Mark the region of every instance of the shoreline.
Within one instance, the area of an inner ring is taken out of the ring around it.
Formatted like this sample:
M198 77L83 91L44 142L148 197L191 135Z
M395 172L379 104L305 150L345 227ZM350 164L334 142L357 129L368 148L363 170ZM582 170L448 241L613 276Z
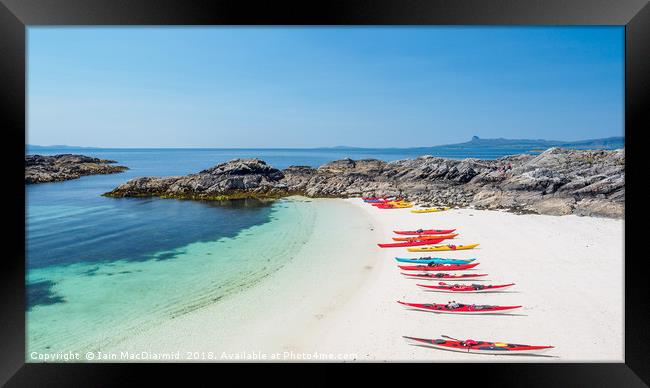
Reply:
M111 347L106 351L115 352L124 351L162 353L180 351L182 360L192 361L188 353L214 353L217 359L199 359L194 361L229 361L229 357L221 358L223 352L233 356L243 352L254 353L270 353L287 351L300 352L300 343L306 341L315 327L329 320L365 282L371 272L374 259L371 254L349 263L364 252L366 246L375 240L368 217L364 217L363 212L351 205L336 199L310 199L318 208L312 235L289 263L253 286L218 302L167 321ZM342 239L363 238L367 242L350 251L349 244L332 247L330 238ZM351 212L355 214L355 219L343 228L335 229L336 222ZM332 254L336 255L335 259L329 258ZM332 265L339 269L331 270Z
M449 258L476 258L480 264L473 272L489 274L481 284L517 283L511 290L492 294L451 294L424 291L415 285L423 282L401 276L393 256L409 257L428 256L415 253L404 253L404 249L383 249L380 255L383 261L378 281L365 288L346 309L373 324L369 330L359 330L359 326L341 321L326 330L326 342L343 335L361 338L354 346L367 350L369 360L465 362L621 362L623 358L624 279L623 264L623 221L603 218L568 216L518 215L503 211L457 209L436 213L414 214L407 209L380 210L364 204L359 200L349 200L365 209L386 230L382 241L390 241L393 229L416 229L420 227L457 228L456 244L481 243L478 249L452 252L438 252L433 256ZM442 333L456 338L556 346L542 357L489 356L451 352L407 345L402 335L438 339ZM397 300L421 303L445 303L451 300L466 303L524 306L509 314L500 316L439 314L410 310L398 305ZM596 325L593 320L604 320Z
M347 214L338 232L341 237L356 231L353 245L341 246L313 236L298 253L300 257L257 285L229 299L179 317L115 346L112 351L184 352L214 352L216 359L182 359L190 361L230 361L223 354L237 355L259 353L312 353L356 356L351 361L544 362L621 362L623 358L623 220L574 216L518 215L501 211L458 209L437 213L413 214L408 209L380 210L365 204L359 199L329 200ZM418 257L418 253L405 253L405 249L379 249L375 243L390 241L393 228L416 228L422 226L457 228L460 235L453 243L482 243L477 250L440 253L439 257L478 259L477 273L489 273L485 284L516 282L511 291L495 294L472 294L458 295L423 291L414 285L419 281L401 276L393 256ZM407 345L401 336L436 338L442 334L463 338L556 346L546 357L485 356L441 351ZM463 303L518 305L524 306L507 316L467 316L410 311L397 304L396 300L444 303L451 299ZM241 306L241 301L254 301L258 306ZM300 261L306 257L318 257L315 262ZM594 326L595 318L604 321Z

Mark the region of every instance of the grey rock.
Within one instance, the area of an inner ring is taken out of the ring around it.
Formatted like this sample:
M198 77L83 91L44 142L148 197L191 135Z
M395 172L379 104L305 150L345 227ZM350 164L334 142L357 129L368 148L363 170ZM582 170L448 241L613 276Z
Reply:
M86 175L109 174L122 172L129 169L124 166L118 166L110 165L117 162L112 160L107 160L80 155L70 154L61 154L52 156L34 155L25 155L25 183L29 184L62 181L79 178Z
M259 159L237 159L185 177L151 178L137 178L117 187L105 195L118 197L139 196L154 196L191 199L272 198L298 194L310 197L355 197L375 195L400 195L420 205L470 206L481 209L506 209L511 211L554 215L573 214L612 217L624 217L624 151L589 151L552 148L538 155L515 155L493 160L466 159L456 160L427 156L390 162L371 159L361 160L344 159L327 163L317 168L302 166L292 166L282 171L275 169Z

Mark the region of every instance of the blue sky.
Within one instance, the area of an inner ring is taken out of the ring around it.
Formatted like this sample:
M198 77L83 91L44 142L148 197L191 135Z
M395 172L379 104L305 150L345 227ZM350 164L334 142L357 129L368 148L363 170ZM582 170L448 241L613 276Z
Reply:
M28 143L42 145L60 144L107 147L315 147L326 146L401 147L437 145L468 141L471 136L571 140L624 135L624 27L290 27L88 28L32 27L28 29Z

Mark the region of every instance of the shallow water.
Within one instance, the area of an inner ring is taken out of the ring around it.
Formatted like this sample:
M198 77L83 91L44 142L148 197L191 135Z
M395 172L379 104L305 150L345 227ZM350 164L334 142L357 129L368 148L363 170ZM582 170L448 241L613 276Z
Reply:
M109 262L85 262L36 268L29 271L28 282L41 289L48 288L49 297L55 299L52 304L44 303L35 305L28 311L27 340L29 352L76 351L99 350L167 319L171 319L219 300L254 284L280 268L293 258L291 254L307 241L312 231L315 213L314 205L300 200L290 199L278 201L270 206L268 222L243 229L234 236L192 243L172 249L153 252L149 260L136 260L122 259Z

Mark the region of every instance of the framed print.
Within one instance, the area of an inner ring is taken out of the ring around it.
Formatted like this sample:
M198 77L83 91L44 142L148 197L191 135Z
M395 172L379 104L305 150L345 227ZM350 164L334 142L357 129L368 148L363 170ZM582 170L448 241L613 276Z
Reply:
M411 1L286 3L137 1L0 1L1 87L6 166L7 250L3 268L1 325L4 349L0 381L15 386L115 384L151 365L204 364L227 372L249 367L283 368L285 363L334 368L338 365L396 364L449 377L475 374L500 385L567 385L644 386L648 381L648 289L636 253L626 255L626 242L644 246L626 222L643 217L629 187L641 186L641 134L646 126L649 6L644 2Z

